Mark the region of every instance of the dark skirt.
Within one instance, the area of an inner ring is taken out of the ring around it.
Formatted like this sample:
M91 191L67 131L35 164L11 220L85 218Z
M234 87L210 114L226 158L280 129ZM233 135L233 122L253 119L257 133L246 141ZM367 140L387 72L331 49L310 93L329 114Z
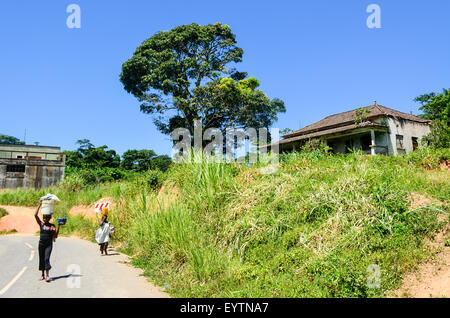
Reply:
M50 270L51 268L50 261L50 257L52 250L52 245L53 247L52 241L48 242L43 241L39 241L39 245L38 249L39 253L39 270L41 271L46 270Z

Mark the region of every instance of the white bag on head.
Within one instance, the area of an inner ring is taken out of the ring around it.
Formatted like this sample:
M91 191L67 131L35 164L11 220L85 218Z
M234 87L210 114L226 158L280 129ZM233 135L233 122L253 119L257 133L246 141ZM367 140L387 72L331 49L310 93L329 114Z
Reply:
M52 215L54 212L54 205L56 201L60 201L58 197L55 195L51 194L47 194L47 195L40 198L40 199L42 202L42 211L41 209L42 215Z

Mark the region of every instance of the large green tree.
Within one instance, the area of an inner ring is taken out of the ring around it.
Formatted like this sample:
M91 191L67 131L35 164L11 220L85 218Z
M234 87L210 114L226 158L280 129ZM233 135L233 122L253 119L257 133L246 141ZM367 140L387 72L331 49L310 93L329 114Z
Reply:
M416 102L420 102L422 105L419 109L425 113L422 116L427 119L443 121L449 124L450 122L450 89L443 89L442 93L437 94L433 92L428 94L424 94L419 96L414 99Z
M420 102L422 105L419 109L424 112L423 117L432 120L431 132L421 140L424 144L430 146L446 148L450 147L450 89L443 89L442 93L437 94L433 92L428 94L421 95L414 99L416 102Z
M208 25L189 24L176 27L171 30L157 33L145 41L137 48L132 57L123 64L120 79L126 91L134 95L141 103L140 108L142 112L153 115L154 122L161 132L168 134L176 128L188 128L193 135L194 120L201 119L204 129L213 127L221 129L241 127L242 128L252 127L257 128L268 127L276 120L278 112L286 112L283 101L276 99L270 100L259 88L259 81L252 77L247 78L247 73L237 71L234 65L242 61L243 49L236 46L237 41L229 26L216 23Z

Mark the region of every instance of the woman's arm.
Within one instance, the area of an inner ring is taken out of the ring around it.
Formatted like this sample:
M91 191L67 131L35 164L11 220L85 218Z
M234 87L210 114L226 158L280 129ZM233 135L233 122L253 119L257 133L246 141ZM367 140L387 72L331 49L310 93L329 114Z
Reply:
M102 227L105 222L107 217L106 215L103 215L100 223L100 227L101 225Z
M42 225L42 221L40 219L38 215L39 209L41 208L42 202L43 201L41 201L35 212L35 216L34 214L37 224L40 226Z
M59 232L60 228L60 224L59 223L56 230L53 234L53 241L55 242L57 237L58 237Z

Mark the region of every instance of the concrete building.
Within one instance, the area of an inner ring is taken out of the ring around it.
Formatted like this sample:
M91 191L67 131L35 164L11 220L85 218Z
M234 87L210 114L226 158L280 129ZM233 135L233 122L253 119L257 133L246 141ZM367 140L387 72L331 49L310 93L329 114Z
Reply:
M60 147L37 146L27 145L18 145L0 144L0 189L6 189L26 187L37 188L44 188L55 185L63 179L65 167L65 155L61 154Z
M426 135L430 132L430 125L431 121L411 114L404 113L379 105L376 103L373 105L329 116L317 122L283 136L283 139L278 143L282 152L298 150L308 139L319 138L325 142L331 148L334 153L346 153L353 149L359 149L368 154L380 154L395 155L412 151L417 147L422 137Z

